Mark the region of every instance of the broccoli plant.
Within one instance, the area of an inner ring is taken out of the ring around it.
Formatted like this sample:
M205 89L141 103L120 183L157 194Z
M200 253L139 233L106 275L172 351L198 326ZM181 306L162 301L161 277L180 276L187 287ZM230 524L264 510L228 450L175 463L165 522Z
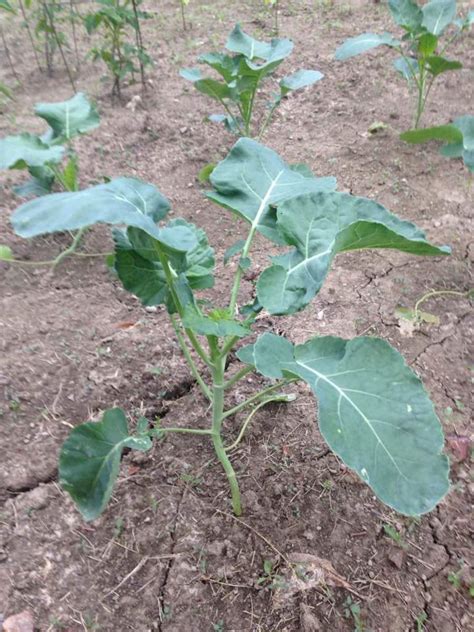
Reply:
M377 47L386 46L395 49L400 55L394 62L395 69L408 83L410 87L414 86L417 95L414 119L414 128L418 127L434 82L440 75L446 72L461 69L462 65L459 61L447 59L444 55L451 43L474 22L474 11L470 11L465 18L457 18L456 0L431 0L420 7L415 0L389 0L388 4L392 18L405 32L401 40L388 33L379 34L367 33L346 40L336 51L335 56L336 60L345 60Z
M98 127L100 120L97 109L83 93L78 93L71 99L63 102L51 103L38 103L35 107L35 114L47 122L48 130L41 135L25 133L0 139L0 169L27 169L31 177L27 182L13 188L17 194L24 197L48 195L55 186L65 191L76 191L78 187L78 159L71 142L76 136L84 134ZM51 261L42 263L56 266L68 255L74 253L85 231L79 231L73 237L72 244ZM2 246L0 250L0 260L16 261L8 248Z
M290 92L309 86L323 78L322 73L314 70L300 70L279 80L279 91L272 94L271 100L267 105L267 114L260 117L258 121L254 121L254 111L255 101L263 80L273 74L279 66L292 52L293 44L289 39L272 39L270 43L256 40L242 31L241 27L237 24L227 39L226 48L232 54L218 53L209 53L199 56L198 61L208 65L218 73L222 80L203 77L199 69L182 69L180 73L182 77L192 82L198 91L218 101L227 113L208 116L211 121L224 123L228 130L241 136L257 136L261 138L275 111L282 101Z
M96 0L100 6L97 11L86 16L84 21L87 32L91 34L98 30L102 30L103 38L101 44L92 48L91 55L94 60L101 59L106 65L113 79L112 95L120 98L122 81L129 75L140 72L143 87L145 87L144 67L153 64L143 44L140 25L140 20L151 17L149 13L138 10L139 0ZM135 35L135 44L128 42L128 32L131 28Z
M214 284L215 258L204 231L180 218L162 225L170 205L155 187L134 179L122 178L78 192L59 193L29 201L14 212L12 220L16 233L25 237L58 230L77 230L99 222L125 226L115 232L115 270L124 287L141 299L144 305L165 305L184 357L210 409L208 426L164 425L141 418L132 433L123 409L108 409L100 422L88 422L74 428L61 449L59 469L61 485L68 491L86 520L95 519L105 508L119 472L122 449L148 450L154 441L175 432L210 440L229 482L233 510L237 516L242 510L239 484L230 456L243 437L257 409L273 401L288 402L295 398L285 389L299 379L307 383L318 400L319 429L331 449L370 486L379 499L403 514L418 515L431 510L448 491L448 459L443 453L443 432L432 404L418 376L405 363L403 357L383 339L362 336L349 340L330 335L316 335L300 345L270 331L257 336L251 334L255 319L262 310L274 316L299 313L317 296L336 254L366 248L390 248L417 255L445 256L450 248L432 245L414 224L400 219L375 201L335 191L335 179L315 177L308 168L286 164L274 151L248 138L240 139L209 177L213 188L206 196L247 223L246 237L226 255L239 258L228 300L217 305L197 299L197 294ZM243 274L251 265L251 249L257 232L284 250L259 274L254 301L242 306L239 292ZM263 388L235 406L228 406L227 393L250 372L262 376ZM223 433L227 421L246 410L247 414L235 439L226 444ZM238 362L227 362L233 349Z
M452 124L410 130L400 135L401 139L409 143L415 144L419 144L434 140L446 143L440 148L440 153L446 157L453 158L462 158L465 165L470 172L474 172L474 115L464 115L453 120Z
M51 192L54 185L58 184L64 190L75 190L77 186L77 159L71 144L72 139L98 127L100 120L98 112L94 104L89 101L85 94L79 93L72 98L63 102L35 104L34 113L48 123L48 129L41 135L25 133L0 139L0 169L27 169L32 177L28 182L15 188L15 192L22 196L41 195ZM59 166L67 159L66 167Z

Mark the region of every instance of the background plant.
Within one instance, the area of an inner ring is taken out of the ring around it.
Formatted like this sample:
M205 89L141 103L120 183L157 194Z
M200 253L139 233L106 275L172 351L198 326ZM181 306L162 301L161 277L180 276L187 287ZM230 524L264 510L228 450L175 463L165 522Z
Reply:
M389 0L388 4L393 20L406 32L400 40L388 33L379 34L367 33L346 40L336 51L335 56L336 60L344 60L380 46L385 46L395 49L401 56L394 61L394 67L410 86L414 86L417 95L414 119L414 128L418 127L434 82L442 74L449 71L461 69L462 65L459 61L447 59L444 55L450 44L474 22L474 11L470 11L465 19L456 18L456 0L432 0L420 7L415 0Z
M441 452L443 445L442 429L420 380L393 347L378 338L362 337L346 340L333 336L317 336L297 346L281 336L266 332L242 346L242 340L251 336L256 315L263 310L274 315L294 314L304 309L319 292L336 253L368 248L392 248L418 255L437 256L449 254L449 248L433 246L415 225L399 219L375 201L336 192L334 178L317 178L306 168L286 164L275 152L248 138L240 139L210 177L213 188L206 196L248 223L247 236L231 249L238 261L228 301L224 305L198 301L197 293L214 285L215 259L204 231L182 219L174 219L163 225L170 204L153 185L125 177L78 192L54 194L25 203L11 216L15 232L24 238L59 230L82 230L95 223L119 224L127 228L114 231L116 271L125 288L138 296L145 305L165 305L185 359L211 410L209 427L162 426L140 417L132 435L124 411L110 408L99 423L87 423L74 428L63 446L60 458L60 480L86 519L94 519L105 509L118 474L122 449L149 450L153 438L161 439L169 433L186 433L210 440L228 479L235 515L242 513L239 484L228 454L240 443L256 409L272 401L291 401L284 389L295 380L307 381L319 401L319 429L332 450L367 483L381 500L403 514L417 515L431 510L448 490L448 459ZM243 306L239 300L242 275L251 265L251 247L257 232L284 249L257 278L255 301ZM263 388L242 402L228 408L225 394L253 371L263 376ZM226 445L223 434L225 421L246 409L248 413L236 440ZM228 364L229 353L235 349L240 365Z
M264 79L271 76L292 51L293 43L287 39L274 39L269 43L256 40L243 31L237 23L227 40L226 49L234 54L216 53L209 53L199 56L198 61L209 66L219 74L221 80L203 77L199 69L183 69L179 72L183 78L190 80L198 91L218 101L227 114L210 115L209 119L216 122L223 122L228 130L241 136L262 136L275 110L280 104L283 98L293 91L309 86L322 79L323 75L316 70L300 70L279 80L279 92L272 94L272 99L267 105L267 114L255 122L254 110L257 94Z
M85 18L86 31L90 34L100 30L103 39L100 44L92 48L91 55L94 60L101 59L106 65L113 79L112 94L117 97L121 97L121 86L125 78L130 75L133 82L135 74L140 74L142 86L146 87L144 71L145 67L151 65L152 61L145 49L141 33L140 20L150 18L150 14L138 9L140 3L139 0L96 0L100 7L94 12L88 14ZM130 42L130 34L132 30L134 43Z
M474 115L466 115L457 118L450 124L425 128L410 130L400 135L401 139L412 144L419 144L434 140L446 143L441 147L440 152L443 156L451 158L462 158L464 163L470 172L474 172Z
M97 109L82 92L67 101L54 103L38 103L35 107L35 114L44 120L48 125L47 131L40 135L24 133L0 139L0 169L27 169L31 177L27 182L14 188L16 194L26 197L47 195L55 186L64 191L76 191L78 187L78 160L72 144L73 139L98 127L100 120ZM73 235L73 241L70 247L49 263L56 265L66 256L75 251L84 231L80 231ZM10 250L3 247L0 259L11 260L12 256Z

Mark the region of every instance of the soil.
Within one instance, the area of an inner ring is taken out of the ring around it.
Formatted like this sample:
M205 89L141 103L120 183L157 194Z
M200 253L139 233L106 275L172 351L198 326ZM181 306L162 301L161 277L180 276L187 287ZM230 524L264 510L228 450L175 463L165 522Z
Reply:
M261 331L270 328L299 343L319 331L347 337L363 334L380 335L400 350L424 381L448 436L446 447L452 462L452 490L436 510L418 520L403 518L380 504L365 485L331 454L318 431L316 403L303 385L291 389L298 397L292 405L272 405L259 411L246 438L232 458L242 486L245 514L238 520L231 513L226 481L209 443L180 435L154 442L151 453L125 455L117 488L105 513L93 523L85 523L57 482L57 453L70 428L117 404L125 409L133 424L141 413L177 425L204 424L208 408L183 363L164 310L143 308L112 276L101 258L69 258L53 273L48 267L1 265L0 447L0 620L26 609L33 614L36 630L167 632L391 631L466 632L472 628L472 539L472 484L468 457L461 448L472 439L471 412L473 314L467 297L439 296L423 306L439 317L439 324L424 325L409 336L395 315L397 305L410 306L432 289L466 292L471 285L473 188L462 162L441 158L435 145L404 146L397 134L410 126L413 101L391 67L391 52L374 53L340 64L331 59L336 45L347 37L366 30L380 32L393 28L382 2L281 2L280 32L294 40L296 48L284 72L303 67L320 69L326 77L315 87L286 99L263 140L290 162L305 162L319 175L336 175L339 189L376 199L400 216L417 222L434 242L452 245L451 258L418 258L393 252L364 252L339 256L320 295L301 316L260 320ZM178 77L179 67L193 65L199 53L220 48L236 20L257 36L271 37L272 16L255 2L191 2L186 9L189 30L183 33L177 1L146 6L155 14L143 31L155 64L148 89L134 111L126 105L141 91L137 85L125 88L122 103L112 103L101 66L84 59L91 42L81 34L79 88L98 100L102 126L77 142L83 187L106 176L131 175L155 183L172 202L173 216L182 216L203 226L217 252L219 282L210 295L224 301L233 266L223 267L222 256L243 228L229 215L205 199L196 175L205 164L222 159L234 141L226 131L203 121L213 106ZM5 33L21 82L0 120L1 134L41 130L31 111L35 102L68 99L72 94L60 61L52 79L37 73L18 17L11 19ZM441 124L472 109L474 52L472 36L456 42L451 55L463 61L463 69L438 81L426 114L425 124ZM18 203L10 188L23 174L2 173L1 241L26 261L52 258L69 242L64 234L25 241L13 234L8 218ZM103 252L111 249L109 230L96 227L86 235L83 252ZM304 565L309 573L325 568L325 582L309 581L302 590L288 568L293 561ZM263 267L268 256L264 240L256 243L255 263ZM254 376L230 397L237 402L259 382ZM5 64L0 79L13 86L15 80ZM228 439L236 435L239 418L229 423ZM371 135L367 128L379 121L387 125ZM242 289L250 297L254 286L248 278Z

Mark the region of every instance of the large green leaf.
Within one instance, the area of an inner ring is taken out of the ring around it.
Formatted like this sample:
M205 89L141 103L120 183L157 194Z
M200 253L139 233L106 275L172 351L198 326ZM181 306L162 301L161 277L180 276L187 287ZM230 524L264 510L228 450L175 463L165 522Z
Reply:
M130 436L125 415L120 408L106 410L100 422L83 424L73 429L62 447L59 462L59 475L61 485L71 496L85 520L93 520L101 514L111 497L114 484L119 474L121 454L124 448L131 448L141 451L145 451L151 448L151 439L146 435Z
M311 85L322 79L324 76L321 72L313 70L306 70L302 69L292 74L281 79L279 83L282 96L284 96L291 91L297 90Z
M456 0L432 0L422 7L423 18L422 21L422 26L426 28L427 31L437 36L443 33L443 32L454 20L456 13Z
M8 136L0 140L0 169L23 169L27 167L39 167L49 163L58 164L62 159L65 151L63 147L59 146L51 147L42 141L38 136L26 133L15 136Z
M35 107L35 114L44 119L49 125L52 130L52 136L47 140L58 142L66 142L70 140L75 136L79 134L83 134L99 126L100 122L100 118L96 108L83 93L77 93L74 97L64 102L52 103L38 103Z
M210 181L216 191L206 193L208 197L220 205L230 209L245 219L264 235L277 243L283 243L276 227L276 215L273 207L285 200L305 192L314 192L324 190L333 190L337 182L332 177L323 178L310 177L292 169L274 151L248 138L241 138L235 144L226 158L218 164L210 176Z
M449 490L448 459L443 453L443 432L430 400L419 378L405 363L403 357L385 341L375 338L361 337L349 341L331 336L313 338L302 345L294 346L284 338L266 332L250 347L245 347L238 355L242 360L255 366L259 372L269 377L297 376L307 382L318 399L318 414L321 433L332 450L369 485L383 502L405 515L418 515L431 511Z
M437 140L452 143L462 142L463 134L455 125L441 125L443 126L438 126L426 128L413 129L400 134L401 140L413 144L420 144L432 140Z
M199 62L207 64L219 73L228 84L232 80L236 73L240 62L240 58L220 53L208 53L201 55L198 59Z
M346 40L342 45L338 47L335 53L335 59L341 61L360 54L379 46L384 45L391 47L397 47L402 43L387 32L381 35L372 33L365 33L358 36Z
M232 98L233 94L232 90L228 87L226 83L221 82L214 79L202 77L201 73L199 69L189 69L185 68L180 71L180 75L187 80L192 81L195 87L198 91L219 101L226 99Z
M400 219L372 200L335 192L321 192L300 196L284 202L277 208L277 225L287 244L296 247L287 254L273 258L273 264L262 273L257 283L257 297L264 309L273 314L290 314L303 309L319 291L328 272L331 262L337 253L358 249L377 248L390 248L420 255L440 255L449 254L450 250L446 247L439 248L427 242L424 233L411 223Z
M214 282L213 272L214 264L214 254L209 245L204 231L181 219L174 219L161 232L162 239L158 241L145 232L137 228L128 228L126 235L116 233L115 268L120 279L127 290L138 296L145 305L165 305L173 314L176 310L160 260L160 255L166 257L175 276L176 288L181 294L184 303L193 303L192 290L198 290L212 287ZM185 252L172 251L172 244L180 245L189 233L194 237L194 245Z
M287 39L272 39L270 43L259 41L246 34L241 28L238 23L229 36L226 45L227 50L244 55L248 60L259 59L269 62L281 61L289 55L293 49L293 43ZM254 63L249 66L258 69Z
M78 192L55 193L32 200L20 206L13 214L11 220L16 233L23 237L31 237L42 234L83 228L98 223L135 226L141 228L157 239L161 239L161 231L155 224L166 215L169 209L169 202L154 186L132 178L118 178L108 183L94 186ZM194 237L188 234L188 238L181 249L186 250L194 244Z
M392 17L397 24L409 30L418 30L421 25L423 15L421 9L414 0L389 0L389 7Z

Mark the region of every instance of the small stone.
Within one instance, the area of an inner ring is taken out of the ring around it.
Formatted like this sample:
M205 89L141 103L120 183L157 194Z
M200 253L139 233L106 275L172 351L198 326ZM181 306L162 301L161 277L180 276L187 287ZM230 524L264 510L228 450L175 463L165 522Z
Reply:
M34 632L34 625L33 616L30 611L25 610L17 614L12 615L5 620L3 624L3 632Z
M400 570L402 568L404 559L404 553L402 549L394 549L388 554L388 558L391 563L398 569Z

